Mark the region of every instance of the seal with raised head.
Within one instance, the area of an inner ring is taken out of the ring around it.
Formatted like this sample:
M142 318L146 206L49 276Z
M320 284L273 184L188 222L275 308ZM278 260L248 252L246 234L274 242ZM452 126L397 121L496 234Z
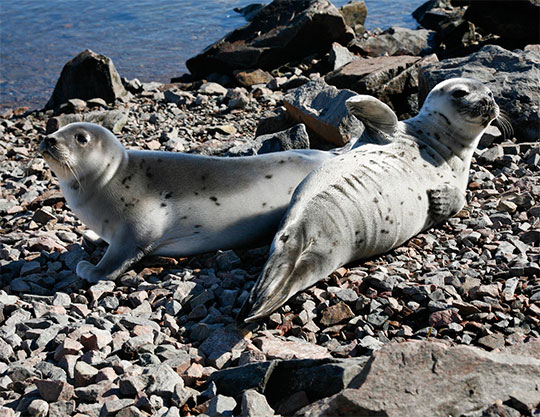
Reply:
M249 322L270 314L296 293L311 286L342 265L386 252L402 244L420 232L456 214L465 205L465 193L472 156L480 138L490 123L499 116L499 109L490 90L478 81L464 78L454 78L440 83L429 94L420 112L416 117L399 123L391 108L371 96L359 95L347 99L348 110L366 125L365 134L377 138L379 143L387 141L384 145L364 145L325 163L306 177L295 191L289 208L271 246L269 258L238 317Z
M339 153L314 150L296 150L237 158L215 157L170 152L127 150L110 131L98 125L87 123L73 123L44 138L40 143L39 150L57 177L68 205L83 222L110 245L97 267L84 260L77 265L76 274L91 282L116 278L132 264L147 254L174 256L186 256L209 251L250 245L271 237L277 228L295 188L308 173Z

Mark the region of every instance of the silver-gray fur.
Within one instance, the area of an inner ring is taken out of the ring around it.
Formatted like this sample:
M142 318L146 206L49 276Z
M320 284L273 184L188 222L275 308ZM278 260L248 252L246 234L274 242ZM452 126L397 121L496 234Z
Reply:
M420 232L452 216L465 205L465 193L472 156L480 138L491 121L498 117L499 110L489 89L479 82L471 79L458 78L445 81L436 86L428 96L418 116L399 123L393 112L385 105L372 97L356 96L348 100L348 109L366 125L365 134L388 140L386 145L364 145L325 163L309 175L297 188L281 226L272 243L269 258L260 276L240 314L247 322L256 320L271 313L296 293L312 285L342 265L386 252L402 244Z
M146 254L185 256L215 250L252 245L272 236L279 225L295 188L310 171L336 155L341 151L296 150L250 157L226 158L167 152L127 150L111 132L100 126L88 123L73 123L46 137L40 144L40 151L59 180L61 188L69 206L86 225L110 244L97 266L83 260L77 266L77 274L91 282L106 279L114 279Z

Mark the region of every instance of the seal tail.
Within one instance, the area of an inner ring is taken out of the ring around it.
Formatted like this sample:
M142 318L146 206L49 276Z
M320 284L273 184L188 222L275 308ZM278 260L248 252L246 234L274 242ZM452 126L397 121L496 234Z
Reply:
M297 292L309 287L315 275L315 265L319 264L321 258L313 249L313 241L303 243L303 239L293 239L284 234L276 238L269 258L263 270L239 314L238 319L247 323L255 321L270 314L281 306L292 296Z

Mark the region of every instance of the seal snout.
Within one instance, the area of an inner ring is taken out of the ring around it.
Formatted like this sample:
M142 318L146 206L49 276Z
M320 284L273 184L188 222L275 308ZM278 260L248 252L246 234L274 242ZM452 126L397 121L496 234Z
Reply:
M43 137L39 144L38 151L42 154L47 154L52 156L52 150L56 147L57 143L57 139L50 135L47 136Z

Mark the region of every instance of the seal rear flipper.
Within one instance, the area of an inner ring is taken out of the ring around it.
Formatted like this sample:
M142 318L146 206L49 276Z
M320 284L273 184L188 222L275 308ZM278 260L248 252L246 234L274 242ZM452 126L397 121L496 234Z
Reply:
M366 128L384 133L388 135L393 135L397 129L398 121L397 117L389 106L372 96L366 95L356 95L346 100L346 105L350 113L365 124Z
M251 293L242 310L246 323L253 322L271 314L289 300L295 294L311 286L325 275L318 273L322 265L323 258L309 248L303 251L299 257L290 257L286 249L280 253L276 252L272 254ZM245 312L251 307L248 314Z

